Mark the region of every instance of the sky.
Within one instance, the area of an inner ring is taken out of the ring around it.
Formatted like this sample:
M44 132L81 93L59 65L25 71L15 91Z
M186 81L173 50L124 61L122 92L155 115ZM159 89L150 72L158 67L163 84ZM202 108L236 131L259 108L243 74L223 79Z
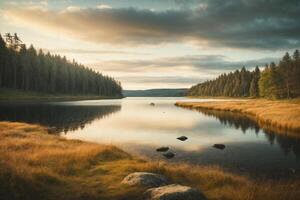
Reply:
M238 69L245 65L248 69L253 69L256 65L262 66L272 61L277 61L287 52L291 53L300 47L300 0L174 0L15 0L0 0L0 33L18 33L19 37L28 45L32 44L36 47L55 54L65 55L70 60L74 59L80 63L104 74L112 76L121 82L124 89L175 88L189 87L197 83L212 79L223 73Z

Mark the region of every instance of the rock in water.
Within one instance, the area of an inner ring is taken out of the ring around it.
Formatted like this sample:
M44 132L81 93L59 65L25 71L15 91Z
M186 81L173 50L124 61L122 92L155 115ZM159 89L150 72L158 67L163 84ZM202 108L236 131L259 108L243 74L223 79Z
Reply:
M184 141L188 139L186 136L181 136L176 139L183 141Z
M56 127L49 127L47 130L47 131L49 134L53 134L57 132L58 131Z
M174 157L175 155L175 154L171 152L166 152L168 153L165 153L162 155L168 159L170 159Z
M130 174L123 179L122 184L124 184L132 186L140 186L149 188L163 186L161 185L165 185L168 183L167 179L163 176L159 174L152 173L146 172L136 172Z
M186 186L179 185L175 184L171 184L171 185L162 186L162 187L148 189L145 193L145 196L147 200L206 200L205 196L198 190L197 189Z
M218 149L222 149L221 150L225 149L225 145L223 144L214 144L213 147Z
M165 152L169 150L169 147L161 147L157 149L156 150L156 151L161 152Z
M152 106L156 106L155 105L153 102L149 104Z

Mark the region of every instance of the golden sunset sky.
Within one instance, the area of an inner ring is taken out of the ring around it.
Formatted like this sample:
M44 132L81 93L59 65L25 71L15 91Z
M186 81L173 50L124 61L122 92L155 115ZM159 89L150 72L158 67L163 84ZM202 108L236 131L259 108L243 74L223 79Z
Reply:
M173 88L189 87L194 84L213 78L224 72L228 72L246 66L249 70L257 65L261 66L271 61L277 61L286 51L292 52L300 46L300 24L299 20L300 6L300 1L266 0L159 0L56 0L31 1L19 0L0 0L0 34L16 32L27 45L33 44L37 48L41 48L52 53L64 55L96 70L120 80L124 89Z

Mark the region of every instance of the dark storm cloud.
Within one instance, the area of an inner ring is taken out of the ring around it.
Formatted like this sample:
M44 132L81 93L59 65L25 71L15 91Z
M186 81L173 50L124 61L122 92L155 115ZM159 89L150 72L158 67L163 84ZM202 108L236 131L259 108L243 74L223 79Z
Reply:
M196 2L192 3L198 6L192 9L187 8L183 9L159 11L153 11L145 9L126 8L112 9L77 9L62 11L54 11L33 9L11 9L6 11L7 14L17 18L22 21L35 26L59 31L91 41L102 43L109 43L121 45L157 44L171 42L193 42L201 45L220 46L242 48L275 49L283 49L300 47L300 22L299 18L300 8L300 0L204 0Z

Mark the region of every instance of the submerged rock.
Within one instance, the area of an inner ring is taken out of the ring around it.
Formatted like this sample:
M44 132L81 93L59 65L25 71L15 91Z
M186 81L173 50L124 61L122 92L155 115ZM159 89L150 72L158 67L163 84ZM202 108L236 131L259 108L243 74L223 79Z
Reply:
M47 127L47 131L49 134L53 134L57 132L57 128L55 127L49 127L48 129Z
M206 200L205 196L198 190L194 188L189 187L176 184L172 184L170 185L163 186L161 187L148 189L145 193L145 196L147 200Z
M168 183L167 179L163 176L159 174L152 173L146 172L136 172L130 174L123 179L122 184L124 184L132 186L140 186L149 188L154 187L158 187L164 185L165 185Z
M172 152L169 152L165 153L162 155L168 159L170 159L174 157L176 155Z
M297 171L293 168L291 168L289 169L291 173L295 173Z
M151 106L155 106L155 105L152 101L150 104Z
M157 148L156 151L161 152L165 152L169 150L169 147L159 147L161 148Z
M223 144L214 144L213 147L218 149L222 149L221 150L225 149L225 145Z
M188 139L186 136L181 136L176 139L183 141L184 141Z

